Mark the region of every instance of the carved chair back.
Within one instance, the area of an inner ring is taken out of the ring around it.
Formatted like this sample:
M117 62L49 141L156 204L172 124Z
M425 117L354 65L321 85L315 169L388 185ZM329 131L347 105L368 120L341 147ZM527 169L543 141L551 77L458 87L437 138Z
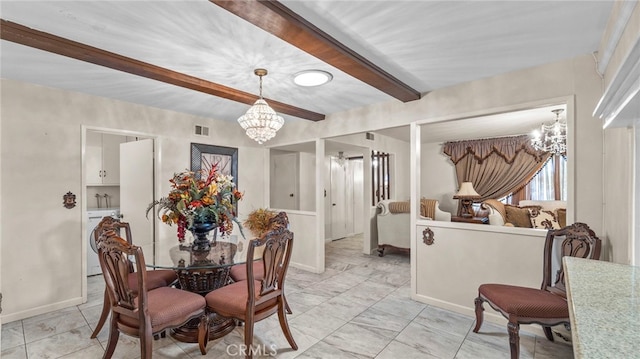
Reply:
M97 242L102 234L108 230L114 230L120 235L124 229L124 238L129 244L133 244L131 231L129 223L121 221L110 216L105 216L99 223L95 228L93 232L93 239L95 243L92 247L97 254ZM134 269L133 262L130 262L130 273L133 273Z
M558 230L549 230L546 237L544 250L543 281L541 285L541 289L560 295L566 298L565 277L562 262L562 257L567 256L594 259L599 259L601 248L601 241L589 227L584 223L576 223Z
M105 280L106 286L113 312L138 319L140 323L144 323L147 310L146 306L147 300L146 275L144 255L141 248L133 245L119 236L115 230L108 230L103 232L98 242L99 259ZM129 280L130 268L134 267L135 262L137 277L137 288L131 288ZM129 259L132 258L134 263Z
M263 247L262 263L264 267L264 275L260 283L260 294L257 303L254 295L248 295L248 308L253 308L257 305L276 297L284 294L284 285L286 274L290 260L293 241L293 233L288 230L285 226L281 226L269 232L265 236L250 241L247 256L248 264L253 258L256 248ZM247 265L247 275L248 293L255 293L254 265ZM280 219L286 218L286 213L284 217L280 216Z

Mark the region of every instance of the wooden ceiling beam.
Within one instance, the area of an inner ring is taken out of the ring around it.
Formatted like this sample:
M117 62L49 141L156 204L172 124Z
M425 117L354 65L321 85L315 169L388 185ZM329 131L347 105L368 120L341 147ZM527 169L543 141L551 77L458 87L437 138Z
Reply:
M219 97L246 104L251 105L257 100L258 96L209 81L130 58L77 42L51 34L30 28L4 19L0 19L0 39L35 48L68 57L136 75ZM269 99L265 99L275 111L297 117L313 121L324 121L325 115Z
M420 93L385 71L292 11L281 3L274 0L209 0L213 3L242 18L260 28L276 36L294 46L385 93L404 102L420 99Z

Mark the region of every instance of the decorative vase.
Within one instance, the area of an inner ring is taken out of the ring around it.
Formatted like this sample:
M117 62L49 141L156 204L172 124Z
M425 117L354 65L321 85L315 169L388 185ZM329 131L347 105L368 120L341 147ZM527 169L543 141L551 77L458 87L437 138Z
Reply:
M208 233L212 230L215 230L217 226L214 222L194 222L192 227L188 229L192 232L194 238L193 243L191 247L192 251L202 252L209 251L211 247L211 243L207 237ZM216 238L215 232L214 235L213 242L215 242Z

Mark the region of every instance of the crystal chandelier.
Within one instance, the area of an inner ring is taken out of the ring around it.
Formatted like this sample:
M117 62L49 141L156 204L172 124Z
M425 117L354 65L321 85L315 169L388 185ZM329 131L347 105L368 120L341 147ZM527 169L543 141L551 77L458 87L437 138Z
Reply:
M536 150L549 152L555 155L566 155L566 134L567 126L566 122L560 122L560 114L565 110L561 109L556 109L551 111L557 116L555 122L546 124L542 124L540 131L534 131L532 140L532 144Z
M338 157L336 159L337 164L341 167L344 167L346 164L347 159L346 158L343 151L339 151L338 153Z
M238 122L246 132L247 136L261 144L269 140L275 136L277 131L284 125L284 119L273 110L262 97L262 77L268 74L266 69L255 69L254 72L260 79L260 85L259 98L247 112L237 120Z

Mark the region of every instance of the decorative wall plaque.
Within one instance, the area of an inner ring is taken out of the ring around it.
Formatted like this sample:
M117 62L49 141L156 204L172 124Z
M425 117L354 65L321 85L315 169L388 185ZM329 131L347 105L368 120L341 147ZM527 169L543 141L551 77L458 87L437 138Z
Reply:
M70 191L63 195L63 204L65 208L70 209L75 207L76 205L76 195L72 193Z
M434 232L428 227L427 227L423 230L422 235L423 233L423 240L424 244L428 245L432 245L434 242Z

